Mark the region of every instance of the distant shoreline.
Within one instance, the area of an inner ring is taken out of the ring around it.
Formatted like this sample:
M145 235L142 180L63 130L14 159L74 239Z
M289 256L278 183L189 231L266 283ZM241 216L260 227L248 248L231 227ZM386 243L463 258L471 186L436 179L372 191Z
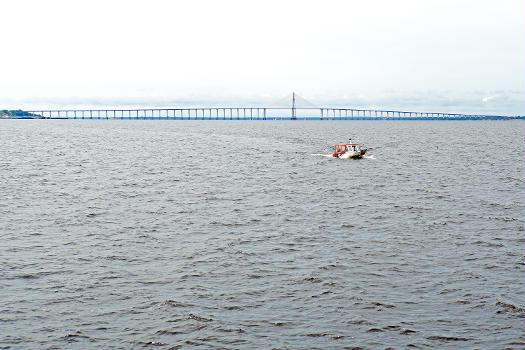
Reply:
M42 119L42 116L37 114L25 111L18 109L20 110L0 110L0 118L3 119Z

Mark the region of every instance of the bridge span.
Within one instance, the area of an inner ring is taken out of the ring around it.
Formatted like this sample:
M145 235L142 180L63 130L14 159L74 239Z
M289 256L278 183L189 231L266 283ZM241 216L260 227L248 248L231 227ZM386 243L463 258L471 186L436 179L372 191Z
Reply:
M149 108L127 109L72 109L38 110L27 111L37 118L48 119L83 119L152 120L498 120L513 119L515 117L500 115L466 114L431 112L424 112L366 109L324 107L294 108L262 107L228 107L198 108Z

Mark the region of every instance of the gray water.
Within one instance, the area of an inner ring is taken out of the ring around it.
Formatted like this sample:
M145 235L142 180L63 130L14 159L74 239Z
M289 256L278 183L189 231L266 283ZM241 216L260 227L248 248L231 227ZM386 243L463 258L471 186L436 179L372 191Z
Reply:
M0 128L0 349L253 349L519 349L525 346L523 323L525 316L524 241L525 125L520 121L413 122L371 121L334 122L208 121L104 121L2 120ZM368 159L342 160L321 156L330 153L332 144L346 142L349 136L368 147Z

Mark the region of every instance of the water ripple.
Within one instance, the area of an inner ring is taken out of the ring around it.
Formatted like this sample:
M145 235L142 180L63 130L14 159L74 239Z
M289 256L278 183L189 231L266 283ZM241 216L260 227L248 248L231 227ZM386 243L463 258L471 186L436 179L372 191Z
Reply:
M21 349L189 349L429 349L524 348L525 338L522 329L525 312L523 297L525 178L525 129L520 122L312 122L298 123L284 122L75 121L1 120L0 189L0 295L0 348ZM317 155L330 153L330 145L346 139L350 135L368 145L371 157L358 161L341 161ZM487 158L482 151L488 139L508 148Z

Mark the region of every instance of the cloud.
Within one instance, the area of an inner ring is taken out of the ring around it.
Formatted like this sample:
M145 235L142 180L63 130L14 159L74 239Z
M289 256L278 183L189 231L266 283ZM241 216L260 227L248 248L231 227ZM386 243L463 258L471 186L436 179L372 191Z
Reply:
M482 98L482 102L488 102L492 100L496 99L500 97L499 95L490 95L492 96L487 96Z
M359 92L341 94L341 99L334 95L309 97L319 105L338 106L353 106L366 109L383 109L428 112L487 114L525 115L525 92L514 90L482 91L466 91L462 92L454 91L425 90L413 91L398 91L390 89L385 91L365 93Z
M354 90L401 89L471 89L522 88L525 84L525 42L522 35L524 2L517 0L496 3L490 0L414 0L328 1L270 0L266 1L212 0L178 1L154 0L148 2L116 0L112 1L95 0L87 2L25 0L4 2L2 8L2 25L11 31L1 39L9 54L2 55L0 95L31 100L30 96L82 96L89 100L99 95L106 100L135 98L142 103L163 103L158 99L185 98L189 89L203 96L187 97L202 102L215 101L214 95L234 101L271 93L275 100L301 88L305 97L321 93L342 103L339 97L346 94L350 103L356 102ZM383 103L377 91L356 91L363 93L356 100ZM148 88L153 96L135 90ZM331 89L340 89L342 93L332 93Z

